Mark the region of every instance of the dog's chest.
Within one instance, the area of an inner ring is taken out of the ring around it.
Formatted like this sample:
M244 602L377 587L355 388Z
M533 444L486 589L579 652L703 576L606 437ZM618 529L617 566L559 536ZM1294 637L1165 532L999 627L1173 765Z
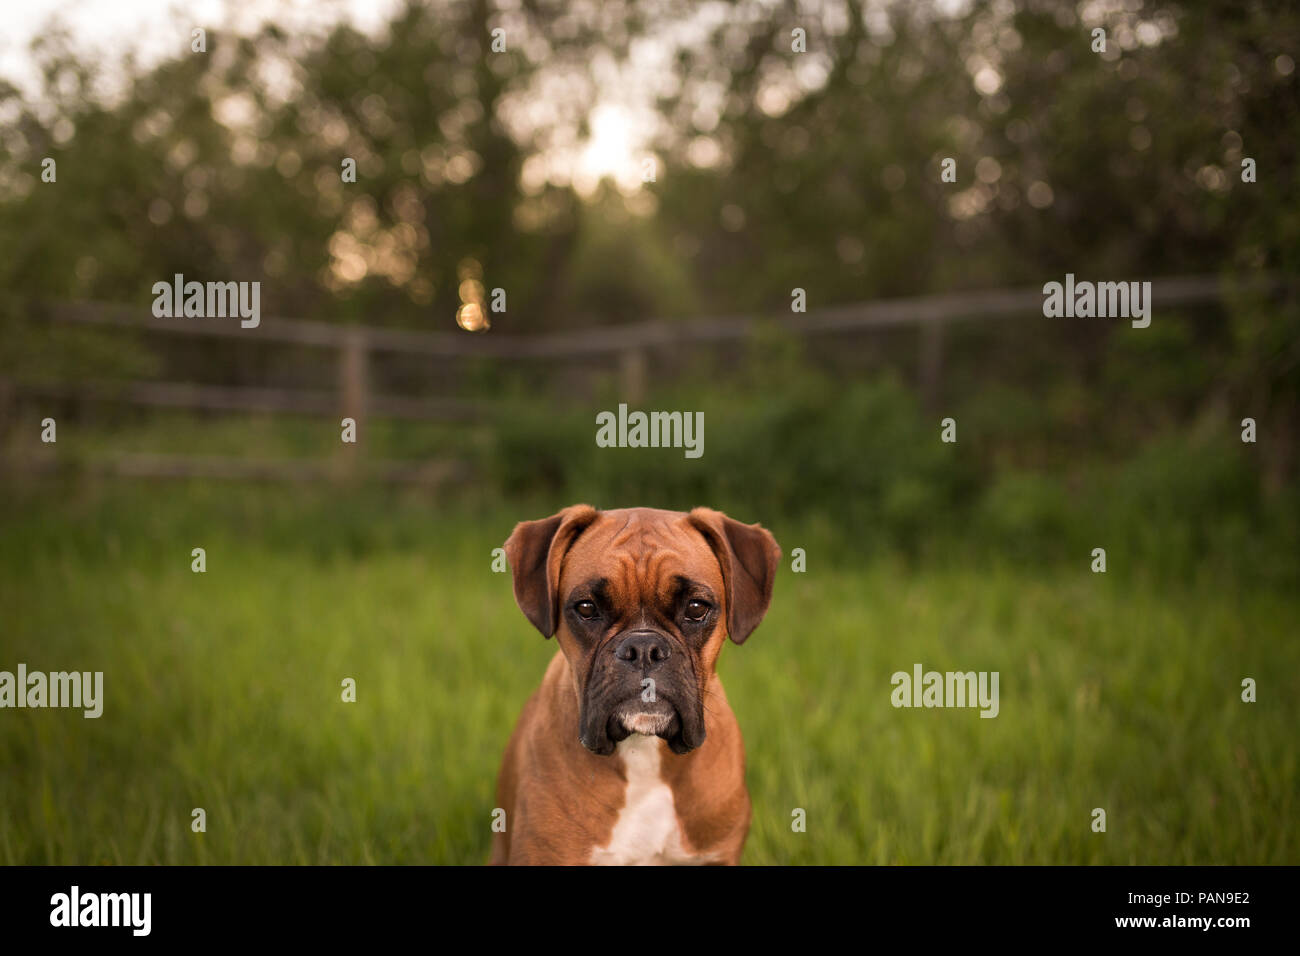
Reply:
M661 748L659 738L634 734L619 743L617 752L626 767L627 783L624 803L607 844L592 851L591 863L598 865L696 865L712 862L711 856L691 853L684 846L672 790L660 775Z

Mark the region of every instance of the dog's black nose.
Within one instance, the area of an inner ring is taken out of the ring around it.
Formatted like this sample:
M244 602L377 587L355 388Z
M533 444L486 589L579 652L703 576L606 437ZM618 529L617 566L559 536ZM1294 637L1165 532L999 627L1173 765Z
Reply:
M653 630L630 631L617 646L616 655L618 659L637 669L648 672L661 666L671 655L671 646L665 637Z

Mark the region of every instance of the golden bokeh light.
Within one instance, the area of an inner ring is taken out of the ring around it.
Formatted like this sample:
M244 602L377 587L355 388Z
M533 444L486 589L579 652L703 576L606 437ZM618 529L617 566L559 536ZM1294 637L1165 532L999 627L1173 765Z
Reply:
M479 303L465 303L458 309L456 319L459 326L468 331L475 332L486 331L490 326L486 313Z

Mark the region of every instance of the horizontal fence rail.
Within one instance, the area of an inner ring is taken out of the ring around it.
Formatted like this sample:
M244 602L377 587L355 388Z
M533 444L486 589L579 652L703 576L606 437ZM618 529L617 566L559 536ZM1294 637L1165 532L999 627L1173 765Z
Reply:
M267 460L236 457L151 454L116 454L75 464L50 453L36 456L0 456L0 472L40 476L80 469L94 474L130 478L212 478L228 480L261 480L310 483L358 477L358 472L341 461L283 459ZM380 460L367 465L361 476L384 482L435 485L469 480L472 476L467 465L455 460L409 461Z
M154 407L332 416L340 410L339 396L335 391L151 382L92 383L78 385L58 383L13 384L14 388L28 395L83 401L122 402ZM364 400L373 417L425 421L465 422L481 419L484 409L480 403L465 400L412 398L396 396L376 396Z
M154 317L148 307L90 302L61 302L42 306L51 320L132 327L157 332L265 340L304 345L341 348L358 343L368 350L456 358L482 357L509 360L546 360L619 354L627 351L683 343L737 340L749 336L764 319L756 314L671 321L659 319L635 324L536 334L507 334L425 331L340 324L311 320L264 316L256 329L242 329L237 321ZM766 319L795 334L828 334L864 331L895 326L1041 313L1043 298L1041 288L943 294L867 302ZM1192 304L1220 299L1229 290L1217 276L1186 276L1152 280L1152 296L1155 306ZM1251 284L1265 292L1279 283L1266 279Z

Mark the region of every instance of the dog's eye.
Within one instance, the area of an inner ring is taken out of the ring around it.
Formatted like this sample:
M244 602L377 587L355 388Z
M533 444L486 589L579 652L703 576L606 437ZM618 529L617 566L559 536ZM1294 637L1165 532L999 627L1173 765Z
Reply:
M707 616L710 610L710 605L705 602L698 600L691 600L686 607L685 616L687 620L696 622L701 621Z
M576 603L574 608L579 617L585 620L590 620L596 617L598 612L594 602L587 600Z

